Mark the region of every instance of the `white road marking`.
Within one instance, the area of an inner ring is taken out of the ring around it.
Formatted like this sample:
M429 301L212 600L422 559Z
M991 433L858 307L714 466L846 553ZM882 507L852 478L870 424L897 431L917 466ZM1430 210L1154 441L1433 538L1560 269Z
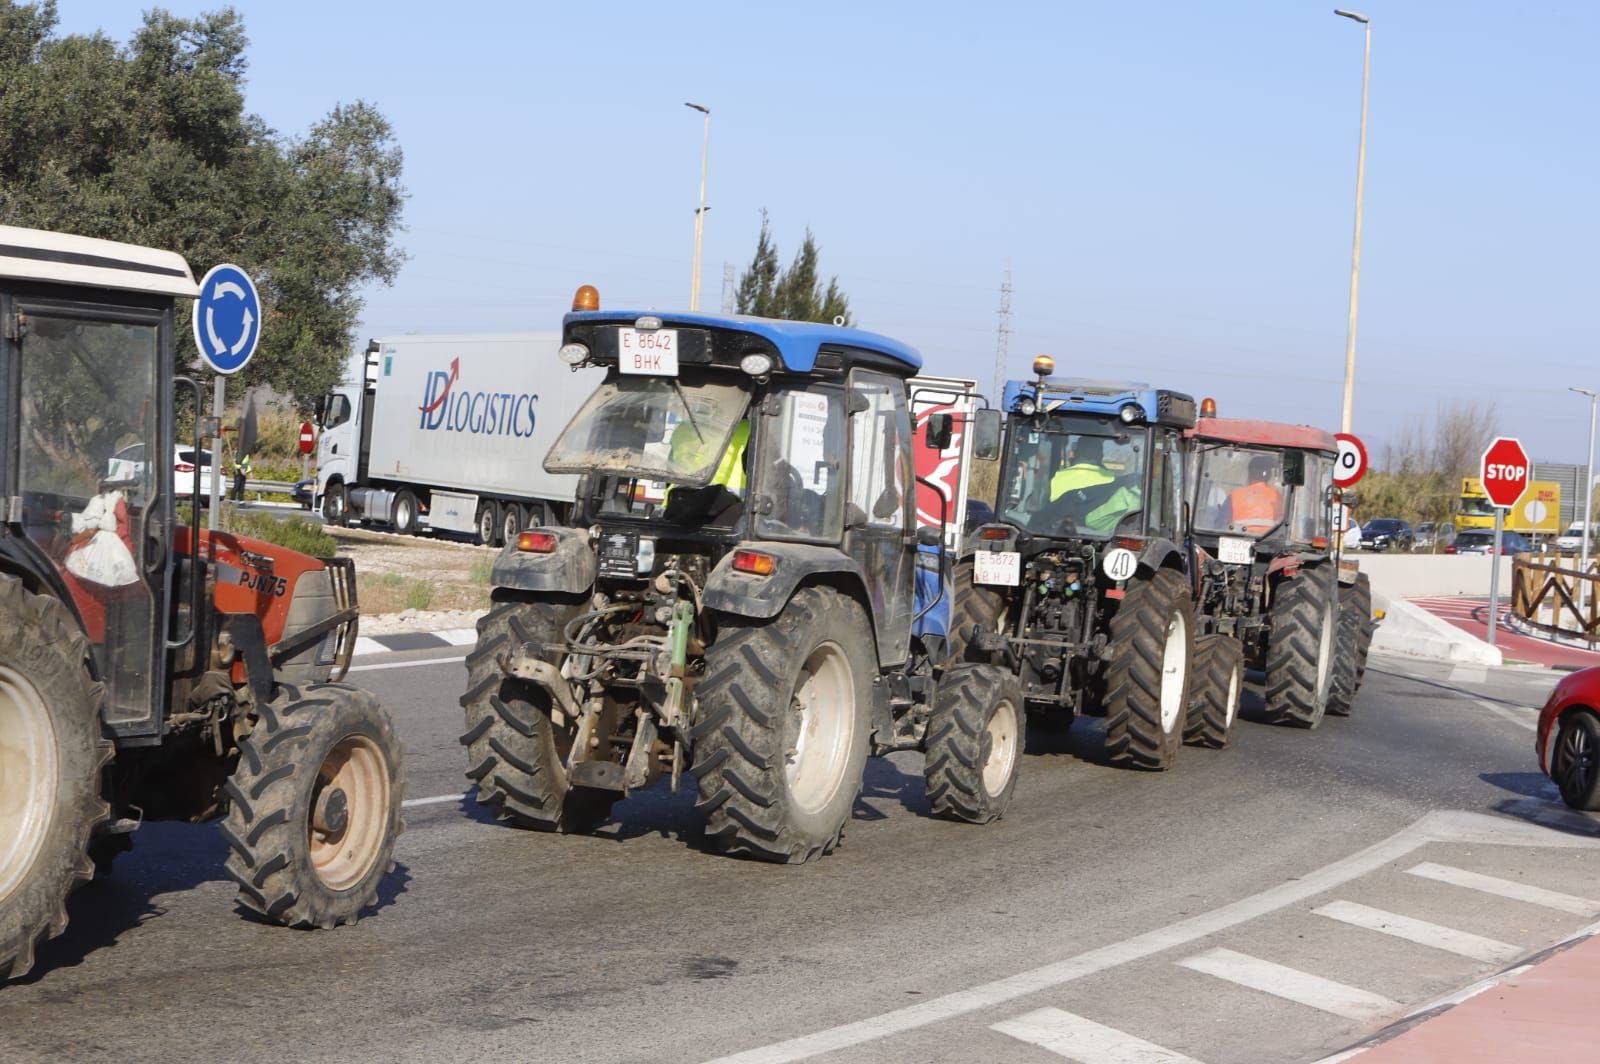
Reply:
M1480 698L1473 700L1491 712L1512 723L1531 731L1537 731L1537 719L1538 711L1520 707L1512 708Z
M450 803L460 801L466 797L465 792L404 800L401 804L403 808L407 808L438 804Z
M388 652L388 648L375 639L363 636L358 636L353 648L353 654L359 656L371 654Z
M1399 1014L1403 1008L1399 1003L1380 995L1295 969L1226 949L1217 948L1177 962L1181 966L1348 1019L1367 1022Z
M440 631L433 633L452 646L474 646L477 641L477 633L475 629L456 629Z
M1333 889L1391 863L1432 842L1463 842L1475 844L1600 849L1600 839L1555 832L1507 817L1456 811L1430 813L1388 839L1295 879L1211 911L1047 965L874 1016L716 1059L710 1064L780 1064L858 1045L988 1008L1187 944Z
M1421 945L1480 961L1494 963L1506 963L1528 952L1524 948L1455 929L1347 901L1335 901L1311 911L1316 914L1355 926L1379 932Z
M991 1029L1083 1064L1198 1064L1195 1059L1056 1008L1043 1008L1003 1022L991 1025Z
M1407 870L1408 874L1582 916L1600 915L1600 902L1542 888L1430 862L1425 862Z
M428 666L433 665L457 663L465 661L465 656L451 656L453 657L434 658L383 664L377 664L355 665L350 667L349 672L374 671Z
M1453 668L1448 677L1448 683L1467 683L1482 684L1487 681L1487 668L1482 666L1457 665Z

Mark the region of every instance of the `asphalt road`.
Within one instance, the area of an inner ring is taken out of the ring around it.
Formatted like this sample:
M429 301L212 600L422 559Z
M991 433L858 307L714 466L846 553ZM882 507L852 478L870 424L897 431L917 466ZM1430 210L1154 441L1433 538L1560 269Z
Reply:
M383 907L357 925L331 932L289 932L242 917L221 871L225 849L212 826L148 825L110 877L77 892L67 933L44 947L31 977L0 990L0 1060L481 1061L780 1061L1313 1061L1600 919L1600 821L1567 812L1536 768L1531 726L1552 674L1458 669L1376 657L1352 716L1307 733L1245 720L1228 751L1185 750L1173 772L1151 776L1101 764L1099 720L1081 720L1067 737L1026 757L1015 806L1002 822L980 828L929 819L918 755L875 761L842 850L813 865L784 869L704 853L689 798L659 789L617 805L615 821L594 838L547 837L495 825L464 801L457 698L465 674L453 651L444 661L400 655L368 659L351 679L373 688L395 712L406 746L409 799L445 798L411 807Z

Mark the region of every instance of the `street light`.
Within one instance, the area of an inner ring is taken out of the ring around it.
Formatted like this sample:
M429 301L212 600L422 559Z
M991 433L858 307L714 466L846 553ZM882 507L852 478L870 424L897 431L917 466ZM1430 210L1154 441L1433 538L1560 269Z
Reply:
M1582 494L1584 509L1584 523L1580 559L1580 572L1586 576L1579 582L1580 602L1580 612L1588 585L1587 575L1588 571L1590 538L1593 533L1593 510L1594 458L1596 419L1596 403L1600 394L1593 390L1570 386L1568 390L1590 397L1591 415L1588 449L1587 479Z
M1346 358L1342 419L1342 432L1349 433L1352 429L1352 415L1357 325L1357 317L1367 130L1368 96L1370 73L1371 33L1370 19L1365 15L1341 9L1335 9L1335 14L1355 21L1363 25L1365 38L1361 114L1355 206L1355 215L1347 335Z
M704 219L706 209L706 192L708 160L710 111L708 107L687 101L684 106L704 114L704 125L699 203L696 211L693 259L693 272L689 310L698 311L701 284Z

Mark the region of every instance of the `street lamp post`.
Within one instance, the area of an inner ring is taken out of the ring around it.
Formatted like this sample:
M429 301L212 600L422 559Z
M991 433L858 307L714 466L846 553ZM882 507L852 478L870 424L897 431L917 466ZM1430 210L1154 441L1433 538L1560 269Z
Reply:
M1593 534L1593 510L1594 458L1596 423L1596 408L1599 391L1570 386L1569 390L1586 396L1590 399L1591 413L1588 447L1587 478L1581 494L1583 501L1583 518L1584 524L1580 552L1580 571L1586 576L1579 581L1580 612L1586 612L1590 539Z
M1342 421L1342 432L1352 432L1352 416L1357 328L1357 319L1363 208L1371 45L1371 32L1370 19L1365 15L1341 9L1335 9L1334 14L1360 22L1364 28L1364 54L1361 113L1355 205L1355 213L1347 333Z
M706 209L706 195L708 160L710 111L708 107L687 101L684 105L704 115L704 125L699 202L695 217L693 268L689 309L696 312L699 308L702 267L704 220Z

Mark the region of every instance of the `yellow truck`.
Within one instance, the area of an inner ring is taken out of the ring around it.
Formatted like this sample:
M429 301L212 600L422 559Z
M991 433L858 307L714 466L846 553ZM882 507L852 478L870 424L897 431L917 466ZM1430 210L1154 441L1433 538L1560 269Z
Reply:
M1554 536L1560 533L1561 492L1559 483L1550 481L1532 481L1514 506L1506 512L1504 528L1530 535ZM1467 477L1462 480L1458 510L1455 521L1458 530L1482 528L1491 530L1494 525L1494 510L1478 478Z

